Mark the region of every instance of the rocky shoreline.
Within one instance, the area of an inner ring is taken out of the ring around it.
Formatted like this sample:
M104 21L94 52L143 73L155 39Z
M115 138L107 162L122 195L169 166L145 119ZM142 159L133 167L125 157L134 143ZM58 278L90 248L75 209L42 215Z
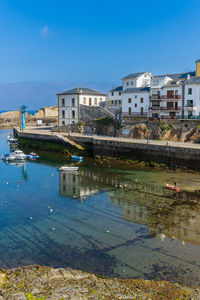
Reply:
M185 287L180 285L164 281L154 281L139 279L115 279L104 278L91 274L68 268L55 269L50 267L35 266L24 266L12 269L0 271L0 300L50 300L73 299L157 299L200 299L200 288Z

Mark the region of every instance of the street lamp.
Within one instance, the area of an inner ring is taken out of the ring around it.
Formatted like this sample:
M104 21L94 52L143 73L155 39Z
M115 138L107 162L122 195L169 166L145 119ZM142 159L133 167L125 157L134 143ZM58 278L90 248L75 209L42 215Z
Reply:
M151 108L149 106L148 110L148 114L147 125L147 143L149 143L149 120Z

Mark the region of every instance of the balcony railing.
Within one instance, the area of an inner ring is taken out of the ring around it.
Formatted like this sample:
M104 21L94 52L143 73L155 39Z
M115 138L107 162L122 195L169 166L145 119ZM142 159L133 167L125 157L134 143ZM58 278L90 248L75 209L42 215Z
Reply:
M169 120L174 119L179 119L179 116L161 116L160 119L171 119Z
M176 100L181 98L181 95L151 95L150 98L150 100L168 100L168 99L172 100Z
M180 111L181 109L181 107L174 107L176 106L170 107L165 107L157 106L154 106L150 107L150 110L155 111Z
M140 112L133 112L129 113L127 112L123 112L123 116L128 116L143 117L147 117L148 113L147 115L147 112L142 113Z
M197 107L191 106L185 106L184 109L186 111L193 111L197 109Z

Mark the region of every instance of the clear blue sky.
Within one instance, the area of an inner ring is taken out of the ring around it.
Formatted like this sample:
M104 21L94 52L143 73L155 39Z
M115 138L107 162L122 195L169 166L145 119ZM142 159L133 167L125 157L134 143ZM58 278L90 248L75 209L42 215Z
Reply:
M195 60L200 58L200 0L170 0L166 1L148 0L139 1L97 0L78 0L74 1L62 0L0 0L0 110L17 108L21 104L27 104L30 109L57 103L56 92L79 85L83 85L105 91L112 87L113 83L120 83L120 79L127 74L140 71L149 71L155 74L187 71L195 68Z

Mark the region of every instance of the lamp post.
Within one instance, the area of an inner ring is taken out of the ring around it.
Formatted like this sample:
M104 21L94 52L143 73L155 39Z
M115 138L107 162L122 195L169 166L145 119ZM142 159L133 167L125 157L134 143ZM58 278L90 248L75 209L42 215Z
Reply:
M149 120L151 108L149 106L148 110L148 114L147 125L147 143L149 143Z

